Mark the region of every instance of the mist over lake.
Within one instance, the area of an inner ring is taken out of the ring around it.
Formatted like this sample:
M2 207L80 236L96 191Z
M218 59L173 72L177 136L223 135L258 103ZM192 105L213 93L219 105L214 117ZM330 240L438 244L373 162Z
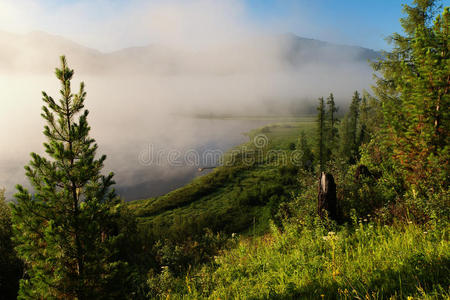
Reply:
M98 154L107 154L107 159L105 163L104 173L115 172L116 191L124 200L128 201L162 195L187 183L197 176L207 174L209 169L199 173L198 168L218 166L217 157L249 139L244 133L270 122L270 119L263 120L253 119L240 119L200 118L185 116L167 115L159 119L156 127L154 123L141 124L123 134L125 124L117 124L116 128L111 120L110 129L101 126L102 130L94 127L92 131L92 137L96 139L99 146ZM24 165L31 159L26 148L13 151L8 147L1 147L0 152L0 180L6 189L6 194L10 199L15 192L15 184L29 185L25 177ZM36 117L35 124L23 129L23 134L27 135L26 141L33 144L33 152L43 154L42 137L42 129ZM9 130L3 133L2 139L8 139L12 142L20 143L24 140L14 140L10 134L15 134ZM39 117L39 107L35 107L36 116ZM150 111L151 119L156 118ZM105 110L104 117L109 114Z
M100 148L109 154L106 169L112 170L116 173L117 191L126 201L162 195L187 183L196 177L206 174L209 170L199 172L198 168L217 166L220 162L217 155L227 152L233 147L247 141L248 137L244 133L268 123L268 120L207 119L182 117L170 117L170 123L176 122L186 130L191 139L183 139L172 141L167 138L173 135L179 135L179 131L174 131L168 127L166 132L167 136L161 138L155 137L155 133L148 132L148 136L139 135L133 143L117 148L113 145L106 145ZM128 164L122 164L125 160ZM191 131L195 134L190 135Z
M219 150L223 152L245 140L244 132L258 127L263 123L256 121L197 119L186 116L229 115L233 116L292 115L315 112L316 97L333 91L338 104L346 105L354 88L369 88L371 69L366 60L377 57L376 51L359 47L345 46L289 35L253 35L248 40L239 37L223 44L205 45L200 51L178 45L159 45L125 48L119 51L104 53L78 44L68 39L42 32L32 32L28 34L15 34L0 31L0 98L3 104L0 113L0 127L9 129L0 131L0 139L4 142L0 148L0 187L5 187L7 197L11 198L16 184L26 184L23 167L30 159L29 152L44 153L42 132L45 125L40 115L42 103L41 90L58 101L60 86L52 73L58 62L58 55L66 54L71 68L75 70L72 92L77 92L81 81L85 82L87 94L86 108L91 112L88 117L92 135L99 145L99 154L107 154L106 171L114 171L117 191L127 200L142 198L163 194L186 183L199 174L194 166L143 165L138 158L151 145L155 150L176 151L194 151Z

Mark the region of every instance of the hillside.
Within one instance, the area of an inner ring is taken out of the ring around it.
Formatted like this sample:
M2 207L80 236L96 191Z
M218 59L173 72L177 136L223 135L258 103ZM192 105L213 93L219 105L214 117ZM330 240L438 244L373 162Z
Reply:
M25 34L15 34L6 32L0 30L0 71L6 73L47 73L53 70L54 63L54 57L58 57L63 54L70 56L83 72L97 72L103 68L103 63L101 61L104 56L101 52L78 44L70 40L60 36L52 35L40 31L36 31Z
M128 206L137 215L140 226L152 231L152 237L169 238L182 241L187 236L197 236L203 234L206 227L214 231L223 231L229 233L245 231L253 225L258 225L257 232L265 232L268 228L268 220L274 217L278 209L278 205L292 198L298 191L297 177L298 167L284 164L283 157L290 158L295 154L299 133L303 130L311 136L314 124L313 118L307 117L301 118L290 118L289 122L276 123L251 131L248 135L250 141L232 150L226 155L223 165L214 169L211 173L197 178L187 185L163 196L149 199L129 202ZM255 137L267 139L268 144L261 148L254 144Z
M237 41L231 45L218 46L209 49L193 50L182 50L172 47L154 44L140 47L127 48L107 53L83 46L66 38L39 31L31 32L27 34L17 34L0 31L0 71L5 72L48 73L53 67L55 58L62 54L68 56L80 72L89 74L120 73L173 75L182 73L227 75L239 72L252 72L264 70L272 72L284 67L296 69L312 64L320 64L324 65L339 64L341 68L347 68L351 69L351 65L359 64L367 67L367 61L375 59L379 54L373 50L355 46L337 45L317 40L303 38L290 34L260 37L247 40ZM226 65L217 59L224 53L229 53Z

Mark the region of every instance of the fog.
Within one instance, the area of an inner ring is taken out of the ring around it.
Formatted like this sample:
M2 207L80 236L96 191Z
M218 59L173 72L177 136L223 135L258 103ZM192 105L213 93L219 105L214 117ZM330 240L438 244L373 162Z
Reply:
M266 26L258 26L246 20L241 1L156 1L149 4L144 1L136 1L136 8L124 10L120 13L106 11L101 23L87 12L100 1L84 2L46 15L40 1L32 1L35 13L22 9L23 1L5 1L0 4L0 17L7 12L10 26L0 26L0 68L0 186L7 187L7 196L11 196L17 183L25 184L23 165L29 160L29 152L43 153L43 122L40 114L42 90L57 98L59 86L52 70L59 64L58 55L66 54L70 67L75 68L75 76L72 86L75 92L80 81L86 82L87 95L86 106L90 113L88 120L92 128L91 135L97 140L101 152L108 155L106 170L113 170L116 174L117 185L127 200L162 194L189 181L196 175L194 166L148 165L139 160L140 155L151 145L159 149L183 151L213 149L225 150L244 141L243 132L262 125L263 121L195 119L194 115L283 115L308 112L316 98L333 92L340 106L346 105L353 91L368 88L371 82L371 69L366 60L376 56L375 52L363 48L334 45L287 34L276 27L269 31ZM68 24L60 20L70 7L72 17L80 22ZM44 26L35 26L37 17L45 18ZM24 24L16 22L15 16L23 19ZM32 29L45 29L48 33ZM138 41L150 41L140 45ZM61 28L55 27L61 21Z

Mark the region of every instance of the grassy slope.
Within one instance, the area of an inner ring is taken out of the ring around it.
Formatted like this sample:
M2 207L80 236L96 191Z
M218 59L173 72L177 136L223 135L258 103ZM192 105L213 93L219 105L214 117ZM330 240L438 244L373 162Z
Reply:
M172 299L347 299L450 299L450 244L448 240L448 226L424 229L414 224L395 226L381 226L371 223L361 222L356 227L342 228L336 232L329 232L323 227L316 224L299 224L287 226L282 234L276 227L272 228L272 232L262 237L238 239L234 248L226 251L216 257L213 263L207 264L188 275L184 280L173 280L172 285L177 288L165 293Z
M250 164L241 162L242 156L235 156L236 162L231 166L222 166L215 169L210 173L197 178L187 185L162 196L129 203L129 207L134 210L139 219L141 227L149 231L156 237L169 237L182 240L187 235L202 233L205 227L215 230L223 230L227 232L240 232L250 227L256 220L256 224L266 224L256 230L263 231L267 229L267 220L270 215L270 208L276 206L279 202L292 197L291 193L296 191L296 173L291 170L286 171L284 175L280 175L280 167L272 162L257 159L255 163ZM246 149L247 154L252 155L251 150L256 148L252 141L256 135L263 134L268 137L269 145L263 149L264 153L271 150L284 150L288 153L292 153L289 147L291 143L296 143L301 129L311 134L315 124L310 116L288 120L248 132L250 141L235 149ZM226 159L231 159L229 154Z

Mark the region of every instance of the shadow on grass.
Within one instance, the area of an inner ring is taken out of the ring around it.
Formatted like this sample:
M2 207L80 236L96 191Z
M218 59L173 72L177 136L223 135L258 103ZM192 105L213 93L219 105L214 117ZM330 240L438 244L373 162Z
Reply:
M355 298L364 299L388 299L392 296L396 296L400 299L406 299L408 296L425 294L434 296L438 299L446 297L450 291L450 257L444 257L427 260L423 254L417 254L412 256L399 268L389 268L367 274L366 280L354 277L347 278L339 283L335 281L333 283L325 285L315 282L301 288L297 288L292 283L287 289L286 294L270 295L269 299L351 299ZM342 293L346 288L348 291L347 297ZM265 297L252 299L267 299Z

